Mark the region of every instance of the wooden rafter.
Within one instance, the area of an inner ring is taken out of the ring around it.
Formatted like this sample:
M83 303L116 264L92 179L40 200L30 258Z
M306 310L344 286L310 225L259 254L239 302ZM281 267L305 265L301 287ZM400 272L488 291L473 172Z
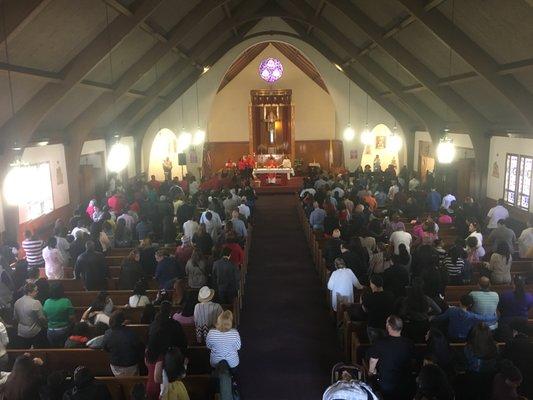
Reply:
M35 130L43 119L58 102L78 83L108 54L109 50L116 46L157 8L163 0L140 0L134 4L134 12L132 17L119 16L110 23L109 28L101 32L76 56L72 59L62 71L63 79L60 83L48 83L22 107L18 111L14 116L3 125L2 130L3 148L7 149L11 146L15 138L20 146L24 146L31 138Z
M143 75L156 65L158 61L182 41L191 28L199 23L209 14L205 12L206 9L212 11L218 6L222 5L223 1L219 0L204 0L196 6L173 28L168 36L168 40L164 42L158 42L136 62L130 66L126 72L122 75L114 85L114 89L112 93L103 93L90 104L65 130L65 134L67 137L71 135L80 135L83 137L87 137L97 122L100 115L116 102L116 100L126 93Z
M473 67L475 71L504 96L518 111L530 127L533 127L533 95L512 76L503 76L498 74L500 66L491 56L471 39L438 10L434 10L428 14L424 8L424 2L420 0L397 0L406 8L423 24L430 30L443 42L468 63Z
M441 100L457 115L461 118L473 134L483 134L490 125L489 121L469 103L452 89L448 87L439 86L439 78L425 65L408 51L398 42L392 39L383 38L382 29L356 6L351 2L347 0L328 0L330 4L336 7L354 22L363 32L401 65L407 71Z
M4 0L0 2L0 28L0 45L7 40L8 42L11 40L29 24L33 21L36 16L46 7L50 4L52 0ZM3 24L5 20L5 37L4 34L4 29ZM6 15L1 16L2 12Z

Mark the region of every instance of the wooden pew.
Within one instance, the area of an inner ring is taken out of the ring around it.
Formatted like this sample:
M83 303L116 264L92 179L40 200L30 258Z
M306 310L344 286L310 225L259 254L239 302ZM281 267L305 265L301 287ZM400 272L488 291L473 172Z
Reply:
M477 291L481 289L476 285L466 285L464 286L447 286L445 290L445 298L447 302L454 302L459 301L462 295L468 294L472 291ZM506 291L512 290L512 285L492 285L490 289L492 291L494 291L500 294ZM529 284L531 285L526 285L526 292L530 292L533 291L533 285Z
M144 311L144 307L137 307L135 308L127 307L122 304L115 304L115 310L120 309L125 313L126 320L133 324L140 324L141 318ZM238 325L239 311L235 310L237 301L233 304L223 304L221 305L224 310L231 310L234 314L236 322L236 325ZM75 318L78 322L80 320L84 312L87 310L88 306L74 306L74 312ZM183 307L174 305L172 307L172 312L174 313L181 310ZM156 312L159 310L159 306L155 306Z
M111 278L119 278L121 269L120 265L116 265L114 266L110 266L108 269L108 277ZM65 278L72 278L74 277L73 268L71 267L68 267L64 268L64 274ZM40 277L46 277L45 271L44 268L40 268Z
M89 368L95 376L112 376L109 364L109 354L102 350L84 349L8 349L7 352L9 356L9 368L11 369L16 357L25 353L29 353L34 357L38 357L44 360L45 366L48 370L66 370L73 371L78 365L83 365ZM187 352L187 356L189 360L188 369L188 373L193 374L203 374L210 373L211 369L209 362L209 350L203 346L190 346Z
M128 324L127 326L134 331L143 343L147 343L149 328L150 325L144 324ZM193 346L198 345L196 338L196 330L194 325L182 325L183 330L186 337L188 345ZM91 337L95 337L95 327L90 328Z
M62 279L60 280L48 280L50 285L56 282L61 283L63 287L64 291L85 291L84 285L82 280L78 279ZM118 278L107 278L107 286L108 290L118 290ZM158 283L154 279L145 280L149 289L154 290L158 288Z
M365 358L367 350L372 346L370 343L361 343L356 337L357 333L353 332L352 335L351 361L354 363L362 364ZM425 343L415 343L415 349L417 356L422 357L425 353L427 346ZM462 352L467 343L450 343L450 347L452 352ZM497 346L500 351L505 347L505 343L498 342Z
M65 291L65 297L68 297L71 301L74 307L88 307L96 298L99 293L98 291ZM132 292L128 290L110 290L106 292L112 300L115 305L127 305ZM157 290L149 290L145 293L151 301L155 300L157 294Z
M212 400L214 397L215 387L213 379L210 375L206 374L201 375L187 375L183 380L189 396L191 400ZM140 376L138 377L95 377L98 381L105 383L111 393L113 400L130 400L131 392L135 384L140 383L146 384L147 376Z

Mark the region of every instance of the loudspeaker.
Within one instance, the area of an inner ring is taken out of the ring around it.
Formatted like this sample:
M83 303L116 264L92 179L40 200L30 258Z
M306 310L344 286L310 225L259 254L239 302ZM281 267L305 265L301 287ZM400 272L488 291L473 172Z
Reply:
M178 153L178 162L180 166L185 166L187 164L186 157L186 153Z

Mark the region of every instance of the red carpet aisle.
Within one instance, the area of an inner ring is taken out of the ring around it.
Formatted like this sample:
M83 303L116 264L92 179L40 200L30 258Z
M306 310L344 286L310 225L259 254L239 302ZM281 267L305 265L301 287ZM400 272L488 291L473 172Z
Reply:
M240 371L243 400L281 400L296 399L309 400L320 399L325 388L329 384L330 368L342 358L334 327L329 317L324 291L314 270L310 253L298 220L295 195L265 195L258 200L253 239L250 255L250 265L246 283L244 307L239 328L243 343Z

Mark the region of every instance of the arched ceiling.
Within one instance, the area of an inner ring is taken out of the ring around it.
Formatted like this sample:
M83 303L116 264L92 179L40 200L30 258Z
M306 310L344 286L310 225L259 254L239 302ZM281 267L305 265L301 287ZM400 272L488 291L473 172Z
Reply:
M414 128L427 129L434 134L446 126L481 137L491 132L513 131L529 135L533 132L533 2L529 0L383 0L377 1L351 0L2 0L0 6L0 142L3 150L45 137L57 141L84 140L91 137L104 137L127 127L141 129L174 101L197 80L205 66L212 65L230 49L250 35L282 30L311 44L392 114Z

